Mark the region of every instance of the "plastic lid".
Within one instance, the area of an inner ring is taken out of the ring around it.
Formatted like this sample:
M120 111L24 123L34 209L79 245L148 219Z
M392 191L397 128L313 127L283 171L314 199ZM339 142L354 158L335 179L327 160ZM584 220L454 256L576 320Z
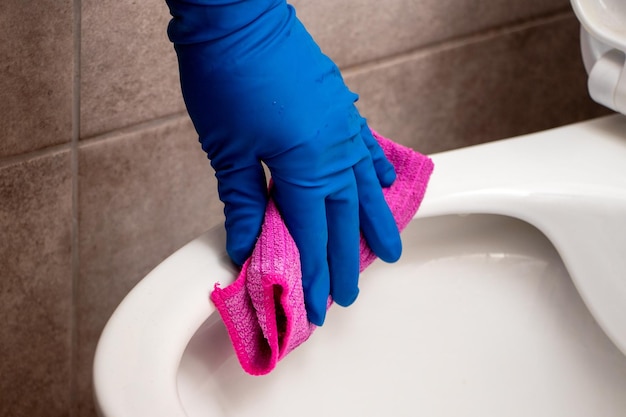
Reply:
M610 46L622 51L626 51L626 1L622 0L571 0L572 7L583 27L594 37Z

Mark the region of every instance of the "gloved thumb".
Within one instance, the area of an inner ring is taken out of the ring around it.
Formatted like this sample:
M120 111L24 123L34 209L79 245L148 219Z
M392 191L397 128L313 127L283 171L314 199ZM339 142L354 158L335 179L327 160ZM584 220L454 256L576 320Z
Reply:
M226 247L229 257L237 264L241 266L251 254L260 231L264 217L268 196L265 175L262 167L259 163L243 167L229 167L229 169L216 170L216 175L218 182L218 191L220 199L224 204L225 224L227 236Z

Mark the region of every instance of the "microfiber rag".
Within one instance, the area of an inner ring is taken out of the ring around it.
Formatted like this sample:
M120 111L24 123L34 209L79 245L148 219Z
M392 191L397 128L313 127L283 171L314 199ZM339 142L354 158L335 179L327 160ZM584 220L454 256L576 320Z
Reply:
M271 372L282 358L308 339L316 327L308 321L304 303L299 252L283 221L275 204L269 200L261 233L251 256L244 264L236 280L226 288L220 288L218 282L210 296L225 324L240 364L245 371L253 375L263 375ZM397 178L391 186L382 190L400 231L406 227L418 209L434 166L430 158L392 141L372 131L388 160L395 166ZM360 249L360 270L362 271L375 260L376 256L361 236ZM329 298L329 307L333 301Z

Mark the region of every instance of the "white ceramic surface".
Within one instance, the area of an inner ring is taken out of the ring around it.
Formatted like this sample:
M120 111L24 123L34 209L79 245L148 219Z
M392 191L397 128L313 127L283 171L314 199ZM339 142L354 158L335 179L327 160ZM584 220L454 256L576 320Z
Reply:
M622 0L571 0L572 7L581 24L581 50L584 64L589 75L588 82L588 90L593 100L619 113L626 114L626 2Z
M363 275L360 299L350 309L333 308L324 327L288 357L267 377L250 377L241 371L207 295L217 280L225 286L235 275L223 252L223 232L211 231L179 250L144 279L125 299L108 322L99 343L94 364L94 381L97 406L104 417L260 416L405 415L508 415L626 416L626 358L615 346L626 347L626 260L623 256L626 239L626 117L613 116L522 137L432 156L437 166L422 208L403 236L405 249L402 261L394 265L376 264ZM460 217L457 213L497 213ZM515 216L524 222L497 215Z
M612 47L626 52L626 2L623 0L571 0L572 7L583 27L595 38Z
M378 261L362 275L360 298L348 309L332 307L326 323L303 345L294 351L267 377L251 377L243 372L231 350L224 325L213 316L197 332L185 353L177 378L181 403L189 417L214 416L235 416L239 417L280 416L316 417L323 416L468 416L553 417L624 416L626 412L626 359L597 326L575 289L556 251L542 234L524 222L498 216L474 215L463 217L451 216L414 220L404 234L406 254L397 264L387 265Z
M626 242L626 115L613 115L594 120L506 140L439 154L434 158L436 166L424 204L418 213L418 217L462 213L492 213L506 215L525 220L542 231L556 247L589 309L610 338L626 353Z

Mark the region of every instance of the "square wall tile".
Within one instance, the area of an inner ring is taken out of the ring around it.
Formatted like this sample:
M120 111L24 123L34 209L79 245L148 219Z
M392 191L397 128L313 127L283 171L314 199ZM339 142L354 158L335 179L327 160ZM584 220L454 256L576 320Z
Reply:
M447 0L387 0L383 2L376 0L294 0L290 2L296 7L297 13L321 47L341 68L413 50L428 45L533 18L558 11L570 10L569 0L493 0L471 1Z
M82 0L81 68L81 138L89 137L163 116L185 111L180 90L176 55L166 33L170 15L164 0L144 0L140 2L123 2L112 0Z
M80 146L79 169L79 225L80 267L77 308L78 344L78 415L94 415L91 388L91 369L96 343L107 320L129 290L151 270L174 251L209 228L223 222L223 207L217 196L215 176L208 160L199 145L195 131L187 117L179 116L153 127L86 142Z
M15 155L71 141L72 124L73 70L74 51L72 34L73 23L72 0L44 0L36 3L19 0L3 0L0 4L0 53L2 59L0 66L0 89L2 96L0 103L0 157Z
M81 137L90 137L144 121L184 111L178 78L178 71L175 54L166 34L169 12L163 0L147 0L141 3L127 2L84 0L82 4L81 67ZM340 66L344 67L408 51L430 44L564 9L569 6L568 0L536 0L524 1L491 0L479 3L470 3L451 0L394 0L381 4L372 0L313 1L294 1L300 16L323 48Z
M50 154L0 167L0 318L0 394L0 416L44 416L59 417L69 415L70 404L72 275L71 270L71 193L70 156L68 151Z
M579 23L572 14L520 30L482 38L473 42L433 48L395 60L344 74L348 85L361 96L358 106L373 128L393 139L427 153L451 149L541 130L606 114L608 111L591 101L586 90L586 75L580 56L578 39Z

